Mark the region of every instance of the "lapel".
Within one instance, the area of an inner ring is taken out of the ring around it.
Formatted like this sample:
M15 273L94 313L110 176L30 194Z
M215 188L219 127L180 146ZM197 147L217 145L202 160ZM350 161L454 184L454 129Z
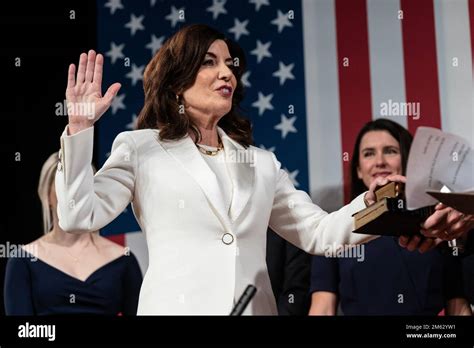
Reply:
M178 161L181 165L196 182L200 186L218 217L225 226L229 226L230 224L229 218L225 210L225 206L222 195L219 189L218 182L215 174L209 167L203 158L190 137L186 135L186 137L177 141L166 141L160 142L165 149L174 159Z
M232 139L219 127L218 131L223 143L225 152L227 166L233 183L234 189L231 207L230 216L232 223L235 222L242 212L250 198L254 188L254 181L255 171L254 167L256 163L256 152L248 148L246 149L241 145Z
M220 128L218 128L224 147L227 164L234 188L233 197L231 205L230 217L228 216L225 206L222 193L219 188L216 176L206 163L201 154L190 137L188 136L177 141L164 141L160 143L166 151L174 158L197 183L201 188L206 196L216 214L224 225L229 227L240 215L248 201L252 193L254 184L254 168L255 158L249 155L255 156L255 151L245 148L233 140Z

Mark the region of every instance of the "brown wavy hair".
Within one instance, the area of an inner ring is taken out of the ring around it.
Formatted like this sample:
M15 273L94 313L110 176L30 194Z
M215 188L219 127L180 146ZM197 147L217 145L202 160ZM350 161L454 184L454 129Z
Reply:
M237 44L212 27L200 24L196 24L184 27L167 40L155 55L146 67L143 80L145 99L144 105L138 117L137 129L160 129L159 140L177 140L186 136L189 131L193 132L197 142L201 138L201 134L186 113L179 113L180 104L179 95L194 84L197 74L204 60L208 49L215 40L222 40L226 43L234 63L232 69L237 81L237 85L233 97L231 110L219 120L218 125L233 139L245 147L253 144L251 125L249 120L241 116L240 103L244 96L244 90L241 78L246 68L246 61L244 52Z

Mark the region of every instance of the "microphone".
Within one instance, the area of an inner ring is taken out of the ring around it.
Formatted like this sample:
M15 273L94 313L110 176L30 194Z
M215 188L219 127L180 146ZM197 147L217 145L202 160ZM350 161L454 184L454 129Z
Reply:
M230 316L240 316L246 308L249 303L255 294L257 289L254 285L249 284L230 313Z

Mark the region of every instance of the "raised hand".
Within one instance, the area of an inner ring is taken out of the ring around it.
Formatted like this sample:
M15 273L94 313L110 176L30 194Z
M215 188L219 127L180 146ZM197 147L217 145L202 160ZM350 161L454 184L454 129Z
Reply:
M121 87L120 83L115 83L110 86L103 97L101 85L102 81L103 65L104 59L102 55L90 50L87 54L83 53L80 55L79 64L76 78L76 68L74 64L69 65L67 86L66 93L66 99L68 108L69 126L69 134L74 134L86 128L93 126L96 121L106 112Z

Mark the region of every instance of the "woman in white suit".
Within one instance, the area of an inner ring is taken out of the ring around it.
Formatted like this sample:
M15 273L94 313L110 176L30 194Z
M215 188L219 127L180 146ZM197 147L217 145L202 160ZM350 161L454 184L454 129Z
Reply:
M248 284L256 285L257 293L246 310L245 314L276 314L276 307L265 262L266 233L268 225L286 240L312 254L322 254L327 246L362 243L375 237L352 234L352 215L373 201L375 185L337 212L328 214L315 205L306 193L295 189L288 176L272 153L252 146L250 123L238 115L238 106L243 94L240 79L246 65L242 52L220 33L204 25L191 25L180 30L168 40L152 59L144 73L145 104L139 116L138 130L120 133L114 141L110 157L96 175L92 174L93 125L107 109L120 87L119 83L112 84L102 98L101 91L103 56L92 51L80 56L78 71L70 64L66 99L72 103L90 103L96 112L92 115L70 112L68 125L61 138L61 160L58 166L56 182L60 226L65 230L86 232L99 229L111 222L131 202L137 220L146 236L149 253L149 264L140 293L138 314L208 314L227 315ZM382 178L379 184L402 177Z

